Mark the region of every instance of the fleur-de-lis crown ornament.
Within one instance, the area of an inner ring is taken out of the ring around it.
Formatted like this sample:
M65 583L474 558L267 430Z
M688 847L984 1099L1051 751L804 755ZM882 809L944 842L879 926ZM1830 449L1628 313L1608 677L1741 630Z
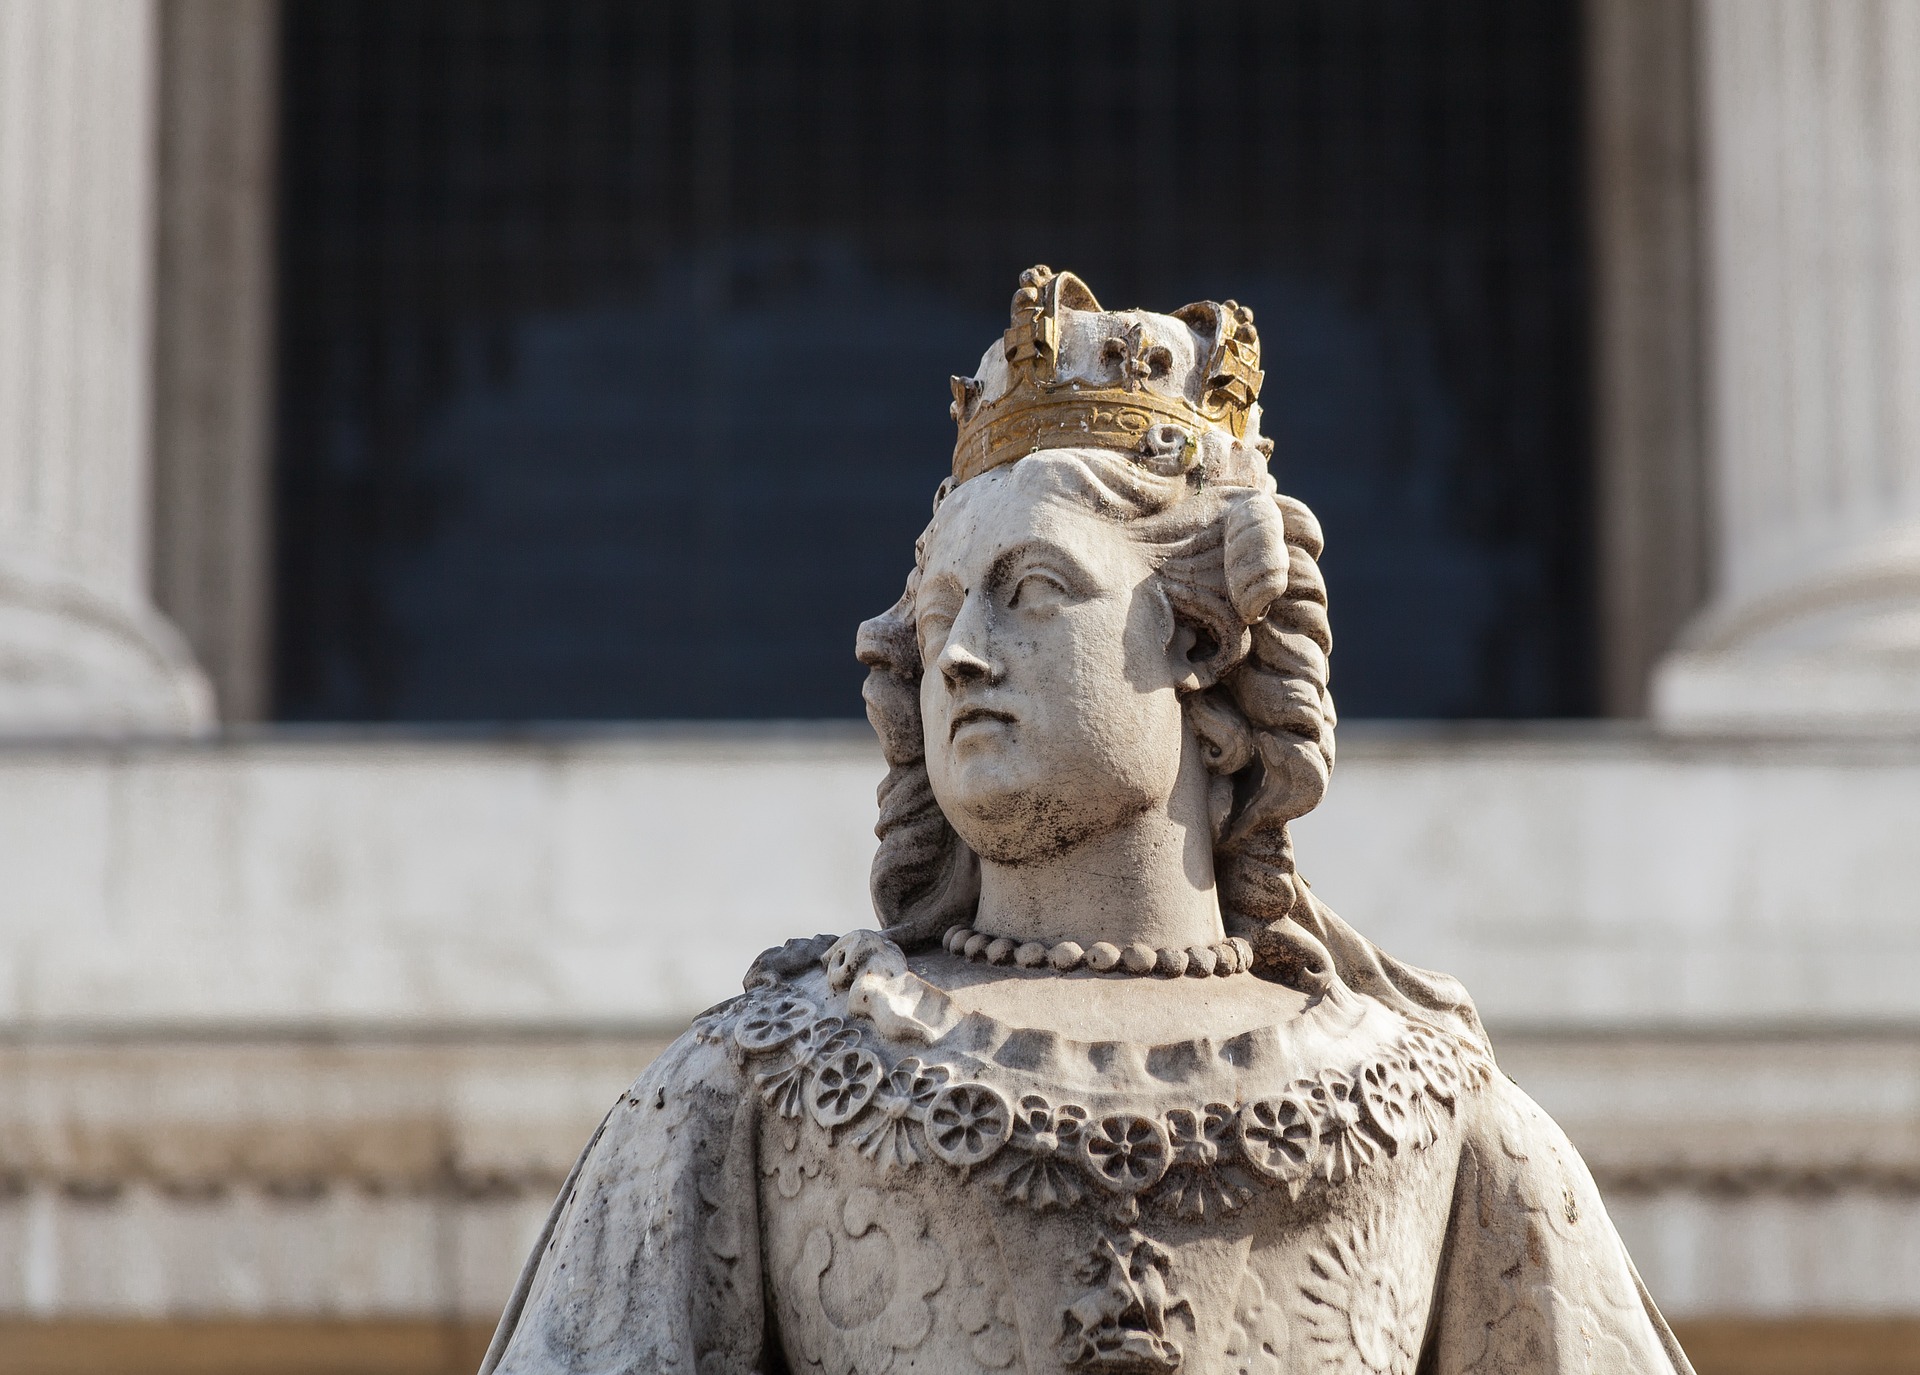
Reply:
M1251 310L1232 302L1197 302L1165 315L1136 310L1107 312L1079 277L1040 265L1022 272L1004 339L984 356L975 377L953 377L951 413L958 426L953 475L956 485L1040 449L1090 447L1136 452L1143 464L1168 475L1186 473L1233 485L1252 485L1263 473L1272 445L1259 434L1260 345Z

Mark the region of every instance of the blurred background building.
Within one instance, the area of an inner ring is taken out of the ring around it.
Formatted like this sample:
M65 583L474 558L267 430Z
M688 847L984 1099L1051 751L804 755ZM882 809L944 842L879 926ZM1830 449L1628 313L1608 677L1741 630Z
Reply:
M1467 979L1508 1069L1568 1127L1702 1372L1920 1372L1920 5L1876 0L1304 0L906 5L857 0L0 0L0 1287L0 1373L470 1371L549 1198L607 1101L767 943L862 925L878 752L860 718L853 627L894 599L952 443L945 385L997 337L1017 271L1040 260L1081 273L1111 305L1234 296L1258 312L1278 476L1326 525L1342 759L1328 803L1296 831L1315 890L1395 953Z

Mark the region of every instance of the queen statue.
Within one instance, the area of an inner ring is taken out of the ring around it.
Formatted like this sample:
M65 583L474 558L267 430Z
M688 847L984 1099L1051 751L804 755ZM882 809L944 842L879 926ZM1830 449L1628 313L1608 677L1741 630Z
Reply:
M751 963L742 995L703 1014L617 1102L577 1163L507 1305L482 1375L841 1375L1126 1372L1130 1375L1500 1375L1691 1371L1611 1225L1590 1175L1562 1132L1497 1067L1469 996L1454 980L1396 962L1326 908L1296 871L1287 825L1321 801L1335 757L1329 626L1315 517L1275 488L1259 423L1260 350L1250 311L1231 302L1109 313L1076 276L1037 267L1022 274L1005 335L952 391L958 443L899 601L859 629L867 711L886 755L871 890L879 929L790 941Z

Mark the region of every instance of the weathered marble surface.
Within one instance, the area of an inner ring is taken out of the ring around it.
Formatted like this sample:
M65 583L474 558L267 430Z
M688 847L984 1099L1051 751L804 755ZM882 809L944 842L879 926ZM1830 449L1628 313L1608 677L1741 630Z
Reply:
M756 968L755 989L684 1037L616 1106L564 1196L506 1328L501 1370L631 1369L1038 1370L1411 1370L1428 1347L1442 1371L1683 1370L1575 1152L1549 1120L1475 1048L1344 990L1311 1006L1255 988L1211 1008L1199 1036L1154 1046L1072 1040L1052 1030L1007 1026L916 978L891 944L856 935L844 975ZM913 1004L888 1037L852 1010L863 998Z
M872 894L884 930L791 940L753 963L744 993L701 1016L613 1108L568 1181L505 1313L484 1371L855 1371L1353 1372L1688 1371L1687 1363L1630 1263L1589 1174L1560 1130L1496 1068L1475 1009L1457 982L1394 961L1324 907L1297 872L1287 827L1324 797L1335 755L1320 531L1310 512L1274 490L1258 425L1259 345L1248 310L1205 302L1168 315L1104 311L1078 279L1037 267L1022 275L1009 329L971 378L953 379L956 457L899 602L860 630L868 712L887 757Z

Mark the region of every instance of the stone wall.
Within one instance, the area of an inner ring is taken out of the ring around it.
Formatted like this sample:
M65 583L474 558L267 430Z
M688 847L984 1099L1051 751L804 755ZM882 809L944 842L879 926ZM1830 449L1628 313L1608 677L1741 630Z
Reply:
M402 1319L452 1314L478 1324L495 1308L560 1179L602 1110L689 1016L733 991L750 956L780 938L871 923L864 887L880 758L863 727L670 728L499 740L287 735L204 745L13 746L0 753L0 871L12 876L0 972L0 1314ZM1302 868L1330 904L1399 955L1461 975L1477 995L1505 1067L1559 1117L1590 1161L1654 1292L1680 1317L1920 1314L1920 1012L1909 995L1920 969L1910 894L1920 890L1920 744L1678 742L1607 727L1461 732L1349 727L1330 800L1296 829Z
M372 734L279 735L209 744L12 745L0 750L0 858L12 908L0 957L0 1019L34 1029L173 1026L670 1027L732 992L750 955L793 933L845 929L871 920L865 885L881 760L865 725L664 727L487 741ZM1346 728L1329 801L1294 828L1303 871L1325 899L1394 953L1466 978L1494 1027L1592 1032L1915 1026L1920 947L1912 897L1920 871L1920 741L1672 741L1629 727Z

